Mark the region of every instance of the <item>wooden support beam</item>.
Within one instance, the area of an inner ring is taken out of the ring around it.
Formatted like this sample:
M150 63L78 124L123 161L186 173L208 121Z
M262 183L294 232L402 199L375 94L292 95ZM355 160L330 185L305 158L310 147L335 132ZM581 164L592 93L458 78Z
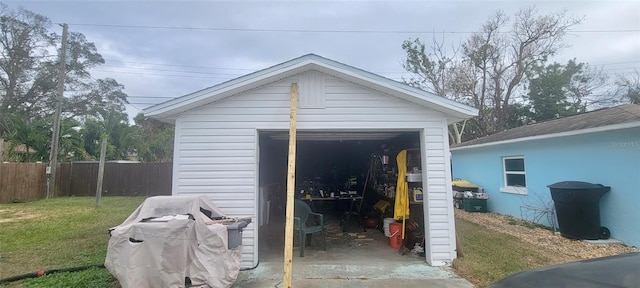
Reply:
M298 100L298 87L297 83L292 83L291 88L290 120L289 137L288 171L287 182L286 215L285 236L284 259L283 288L291 288L292 284L292 267L294 223L293 224L294 212L295 178L296 158L296 124Z

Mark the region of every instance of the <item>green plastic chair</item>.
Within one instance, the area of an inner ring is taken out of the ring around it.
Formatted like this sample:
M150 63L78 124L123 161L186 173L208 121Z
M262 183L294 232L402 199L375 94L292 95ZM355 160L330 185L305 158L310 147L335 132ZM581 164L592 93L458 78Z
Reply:
M296 199L294 209L294 230L298 233L300 245L300 257L304 257L304 251L308 241L310 246L311 240L311 234L321 232L323 247L323 251L326 251L326 244L324 232L324 224L323 215L319 213L314 213L306 202ZM315 221L315 226L309 226L308 222L311 215ZM307 233L309 235L307 238Z

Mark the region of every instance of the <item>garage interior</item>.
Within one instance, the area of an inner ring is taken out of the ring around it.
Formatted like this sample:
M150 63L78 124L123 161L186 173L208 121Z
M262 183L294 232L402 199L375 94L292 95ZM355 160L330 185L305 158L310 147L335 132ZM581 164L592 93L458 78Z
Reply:
M297 131L297 138L295 198L304 200L314 212L321 213L324 219L326 251L322 250L322 238L320 233L313 234L304 251L306 260L338 257L358 257L363 254L370 258L374 250L379 257L424 258L424 220L422 198L420 143L420 133L416 131ZM260 214L262 218L259 231L259 262L283 261L288 151L288 131L261 131L259 141ZM390 246L388 226L394 216L395 190L398 175L397 154L403 150L407 150L406 164L408 176L414 176L413 180L409 179L410 216L404 224L405 238L399 248ZM300 244L297 235L294 239L294 257L300 258Z

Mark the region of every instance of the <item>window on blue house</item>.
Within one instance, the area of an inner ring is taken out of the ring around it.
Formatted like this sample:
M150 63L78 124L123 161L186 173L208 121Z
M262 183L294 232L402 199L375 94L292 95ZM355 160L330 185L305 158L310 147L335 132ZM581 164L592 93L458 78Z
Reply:
M522 156L513 156L511 157L503 157L504 185L500 192L514 193L519 194L527 194L526 183L526 175L524 157Z

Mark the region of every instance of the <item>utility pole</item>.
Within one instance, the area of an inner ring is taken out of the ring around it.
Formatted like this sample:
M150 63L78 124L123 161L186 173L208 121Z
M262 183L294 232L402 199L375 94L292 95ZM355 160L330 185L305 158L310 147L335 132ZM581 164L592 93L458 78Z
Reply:
M61 107L63 99L66 69L67 34L68 25L63 23L62 43L59 57L60 59L58 75L57 98L55 102L55 117L54 122L49 164L50 170L49 184L48 186L46 198L48 199L53 196L55 188L57 159L61 113Z
M98 208L101 204L101 197L103 186L104 169L105 163L106 150L108 138L108 134L103 134L101 137L101 146L99 166L98 173L97 183L96 198L96 202L95 204Z
M0 163L4 161L4 140L1 136L0 139Z

